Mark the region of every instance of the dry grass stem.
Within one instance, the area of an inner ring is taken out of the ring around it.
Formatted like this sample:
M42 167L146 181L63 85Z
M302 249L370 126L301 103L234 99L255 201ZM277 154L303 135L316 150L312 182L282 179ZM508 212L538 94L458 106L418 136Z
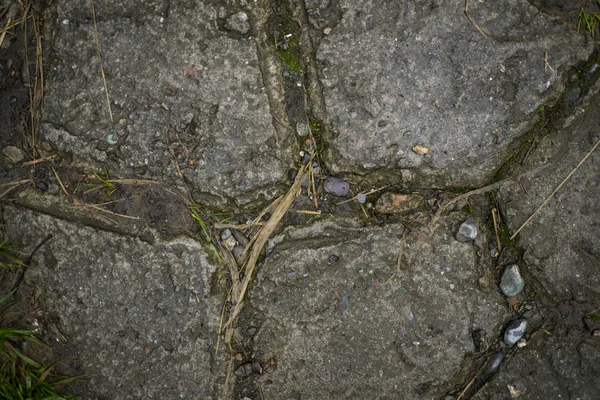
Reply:
M260 231L256 234L257 238L252 247L246 266L246 274L243 280L242 285L238 294L238 302L231 314L229 319L224 327L231 325L236 318L243 307L243 300L253 275L260 253L271 235L283 217L287 212L293 201L300 192L302 183L306 180L307 170L306 165L300 169L293 184L274 211L268 222L262 227Z
M6 25L4 30L3 31L0 36L0 49L4 41L6 33L8 30L11 24L12 20L12 18L9 18Z
M114 123L114 120L111 107L108 89L104 71L103 66L102 58L100 50L98 34L96 17L94 0L91 0L92 15L93 19L94 27L95 39L97 54L99 60L101 73L105 90L108 109L111 123Z
M497 249L498 253L500 253L502 249L500 240L499 236L497 220L496 214L496 210L494 207L492 210L492 214L494 227L497 245Z
M7 183L0 186L1 187L5 186L9 186L10 187L0 194L0 199L2 198L16 188L26 183L32 182L28 178L27 180L23 180L12 182Z
M451 205L475 195L482 194L502 188L505 185L514 181L519 178L533 175L546 167L544 164L543 166L524 172L516 176L510 177L486 186L468 192L443 202L432 219L429 225L432 232L435 228L437 223L443 214Z
M43 162L50 161L56 158L58 156L55 154L49 156L38 159L33 160L24 162L21 164L25 166L30 166L38 164Z
M534 217L551 199L562 187L596 149L600 144L600 140L598 140L590 150L581 160L577 165L563 180L543 202L531 215L517 230L510 238L512 241L521 231Z
M70 195L63 183L59 175L54 167L52 169L55 176L60 186L64 193L68 196L70 196Z
M469 0L465 0L465 7L464 12L467 18L476 28L482 35L486 37L490 37L490 35L488 31L483 28L476 22L474 18L472 18L468 11L469 4Z
M219 223L215 223L213 228L220 229L228 229L245 230L253 226L260 226L264 225L263 223L259 223L250 225L246 224L237 224Z
M546 51L544 54L544 72L547 72L548 67L552 72L556 72L550 65L548 62L548 55Z
M376 193L384 189L386 187L381 187L377 189L372 189L369 191L364 191L359 193L351 198L347 200L341 201L343 202L338 202L337 205L339 205L347 203L355 200L359 197L364 195L365 196Z
M322 214L320 210L315 211L309 210L295 210L294 212L298 214L316 215L320 215Z

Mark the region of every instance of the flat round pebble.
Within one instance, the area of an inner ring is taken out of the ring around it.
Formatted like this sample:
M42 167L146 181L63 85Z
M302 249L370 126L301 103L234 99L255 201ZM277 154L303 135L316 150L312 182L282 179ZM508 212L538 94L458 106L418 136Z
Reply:
M344 196L348 194L350 186L348 182L342 179L334 177L328 177L324 183L324 188L326 192L331 194L334 196Z
M360 195L358 195L356 199L359 202L357 203L363 204L365 203L367 198L366 199L366 195L362 194Z

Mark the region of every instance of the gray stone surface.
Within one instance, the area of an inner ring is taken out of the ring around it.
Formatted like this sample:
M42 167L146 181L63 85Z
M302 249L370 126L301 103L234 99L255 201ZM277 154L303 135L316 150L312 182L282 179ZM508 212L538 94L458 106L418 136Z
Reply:
M525 249L524 259L525 265L521 272L527 281L529 276L536 280L541 293L551 297L554 302L566 299L585 301L600 299L600 275L597 270L600 263L600 224L597 217L600 212L600 152L595 151L563 187L520 233L518 239ZM529 167L548 166L534 176L522 180L520 185L509 186L500 192L500 198L509 229L514 232L553 191L600 138L598 134L600 115L597 111L597 105L600 100L600 85L595 85L579 110L570 116L558 130L542 139L538 147L530 156Z
M362 227L357 223L341 220L331 220L300 228L289 228L281 235L274 238L271 254L261 267L250 300L252 311L249 321L260 321L261 328L255 338L255 351L259 359L277 359L277 369L261 378L266 398L346 399L351 398L395 399L430 398L444 394L444 384L458 372L464 354L474 350L471 335L473 329L482 328L497 335L506 316L504 302L495 291L481 289L476 282L481 272L474 245L456 243L451 226L459 221L446 221L432 238L435 248L417 241L411 234L405 245L401 272L388 282L395 270L402 225L391 225L384 228ZM332 253L340 258L336 263L327 262Z
M257 196L261 189L267 189L284 180L288 149L280 146L287 139L278 136L271 123L272 119L262 79L253 38L234 38L219 28L219 8L216 4L191 0L169 4L160 2L106 1L96 4L99 42L114 120L111 124L97 53L90 3L61 0L55 5L58 13L54 42L53 67L47 83L44 119L41 136L62 152L72 154L75 163L88 168L108 164L113 174L141 177L178 182L177 170L167 145L175 152L184 176L191 182L197 198L220 204L225 197L244 203ZM225 13L238 10L232 5L224 9ZM118 140L111 146L106 139Z
M491 36L486 38L465 18L463 3L433 1L372 3L356 0L344 0L337 2L311 2L309 12L318 28L328 25L333 27L332 33L321 38L317 52L327 108L334 132L331 141L330 163L334 171L352 171L361 173L383 169L382 176L399 175L400 169L411 169L419 186L481 185L491 178L510 152L509 145L532 126L539 106L554 99L564 89L565 71L574 63L587 57L593 49L563 24L539 12L525 0L511 0L507 2L470 2L470 14ZM410 150L417 144L426 145L431 151L424 157ZM555 72L545 72L543 62L545 51Z
M136 239L83 227L44 215L10 207L5 210L5 221L10 228L10 242L26 244L29 252L50 233L53 237L39 251L26 279L41 278L44 284L46 300L53 319L57 320L61 330L82 362L89 390L85 399L138 399L161 398L214 399L211 359L219 321L219 310L210 295L211 278L216 269L198 242L183 238L151 245Z

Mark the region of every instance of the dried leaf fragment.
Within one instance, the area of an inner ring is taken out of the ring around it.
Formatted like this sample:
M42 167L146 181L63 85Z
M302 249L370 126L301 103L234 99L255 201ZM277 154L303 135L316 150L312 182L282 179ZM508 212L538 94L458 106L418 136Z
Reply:
M430 150L427 146L421 144L417 144L419 145L416 145L412 148L413 152L419 155L424 155L428 154Z

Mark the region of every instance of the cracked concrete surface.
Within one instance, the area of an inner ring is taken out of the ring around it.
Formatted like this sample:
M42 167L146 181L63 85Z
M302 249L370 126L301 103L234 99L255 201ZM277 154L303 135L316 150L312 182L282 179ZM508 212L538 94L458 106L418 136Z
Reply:
M26 273L26 284L42 287L47 314L62 334L44 338L55 342L63 336L88 380L80 388L84 399L417 399L596 398L600 326L595 326L600 302L597 207L600 155L595 152L540 214L513 241L508 239L598 140L599 60L596 41L578 32L564 1L470 2L470 14L490 35L484 37L465 16L463 4L434 0L375 2L352 0L95 1L98 44L110 97L111 120L98 58L92 9L88 3L58 0L46 10L46 23L54 28L45 40L52 50L48 56L40 154L56 158L24 167L2 158L2 184L22 178L34 183L3 198L4 237L30 251L49 234L53 238L41 248ZM316 149L317 182L329 174L350 181L351 194L340 198L303 191L263 252L230 347L218 336L220 321L233 307L227 300L232 278L186 209L194 203L215 243L222 232L211 225L216 221L243 225L289 187L289 171L300 167L299 150ZM430 217L458 193L545 166L485 194L474 195L449 207L436 225ZM503 268L518 263L527 285L521 294L507 300L498 288ZM372 205L386 192L421 195L417 205L383 213ZM529 320L522 347L502 344L503 329L516 317ZM473 241L458 242L454 235L468 217L477 222L480 233ZM137 179L108 186L91 186L93 169L108 179ZM495 354L503 354L503 362L490 373L480 373ZM17 126L0 111L3 131L13 132ZM377 187L364 201L340 202ZM10 133L1 143L15 145L19 135ZM498 239L490 212L497 208ZM414 145L426 146L428 154L416 154ZM315 211L315 195L321 215L306 213Z

